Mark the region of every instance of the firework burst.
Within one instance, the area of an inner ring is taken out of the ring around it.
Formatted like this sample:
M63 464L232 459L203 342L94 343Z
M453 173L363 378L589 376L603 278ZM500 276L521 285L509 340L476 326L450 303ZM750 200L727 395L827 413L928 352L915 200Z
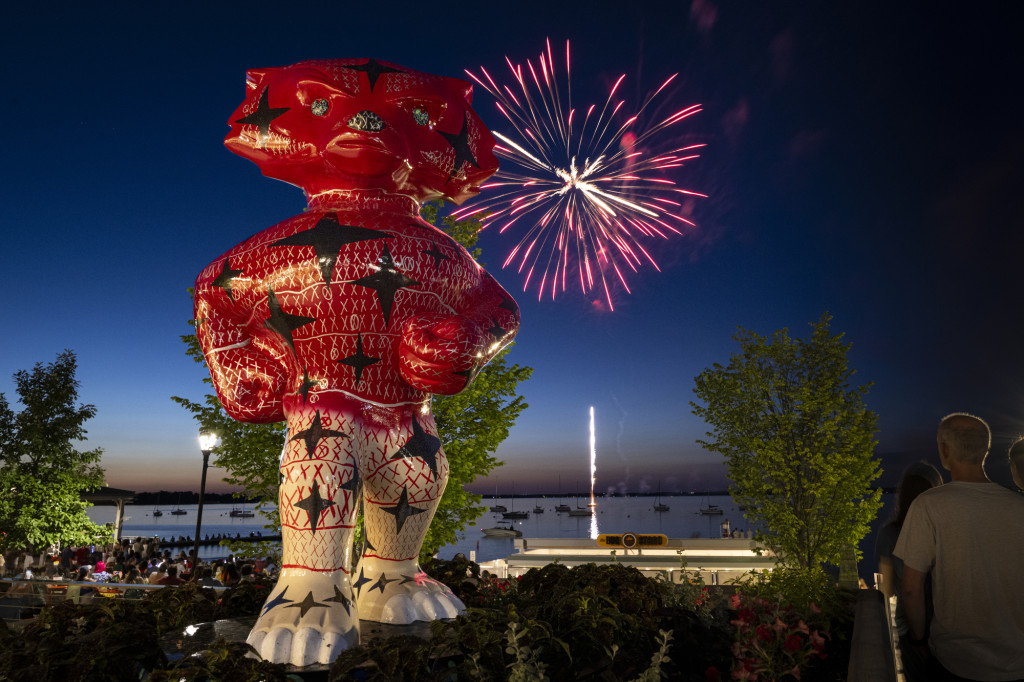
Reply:
M515 83L501 85L481 66L479 75L467 70L468 76L494 96L496 107L512 127L512 134L493 133L499 141L494 150L507 163L485 186L491 196L455 212L456 218L483 217L485 227L496 226L501 234L518 227L524 235L508 255L502 267L514 266L524 277L524 292L534 283L539 299L547 295L552 298L575 282L584 293L599 288L610 308L614 309L609 282L619 281L626 292L630 292L626 275L647 264L661 270L644 243L681 234L694 224L685 215L689 199L706 195L680 188L666 174L696 158L701 144L659 150L657 142L666 130L700 111L700 104L681 109L649 127L639 121L653 100L677 78L673 75L648 97L636 112L626 116L624 100L616 96L626 76L618 77L603 105L577 110L572 104L569 42L566 43L564 92L560 85L549 40L537 62L518 66L505 58Z

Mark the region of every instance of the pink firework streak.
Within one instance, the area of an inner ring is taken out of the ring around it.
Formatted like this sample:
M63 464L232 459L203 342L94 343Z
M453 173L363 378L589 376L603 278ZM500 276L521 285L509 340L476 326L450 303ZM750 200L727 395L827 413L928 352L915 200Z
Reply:
M665 174L698 157L699 144L659 151L654 137L700 111L700 105L690 106L639 132L637 121L654 98L677 77L673 74L629 117L622 112L624 101L615 97L626 76L619 76L602 107L591 105L582 112L572 107L569 42L565 54L565 97L560 90L549 40L536 64L516 65L506 58L515 83L500 86L482 66L479 76L467 70L468 76L494 96L497 108L512 126L514 134L508 136L495 132L497 155L508 162L484 187L491 196L453 213L460 219L482 214L485 228L496 224L502 234L516 226L525 230L521 241L510 252L502 267L514 264L525 277L523 291L535 282L539 299L547 293L552 299L570 283L577 282L584 293L600 286L611 310L615 309L608 280L614 275L628 294L626 270L636 272L645 262L661 270L643 243L682 234L695 224L683 215L688 199L707 195L680 188Z

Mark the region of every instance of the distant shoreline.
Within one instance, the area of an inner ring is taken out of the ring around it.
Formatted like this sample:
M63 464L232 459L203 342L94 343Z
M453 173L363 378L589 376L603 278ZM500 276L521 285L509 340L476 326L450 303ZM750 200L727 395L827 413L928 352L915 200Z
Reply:
M198 504L198 492L186 491L162 491L158 492L139 492L134 494L134 504L169 506ZM630 492L623 494L617 493L611 494L594 492L595 498L625 497L702 497L707 496L714 497L731 496L728 490L714 490L701 492ZM589 497L589 494L546 492L508 494L478 493L484 499L525 499ZM204 494L204 503L215 504L254 504L259 501L255 498L238 497L236 493L208 493ZM882 492L886 494L895 493L895 488L883 487Z

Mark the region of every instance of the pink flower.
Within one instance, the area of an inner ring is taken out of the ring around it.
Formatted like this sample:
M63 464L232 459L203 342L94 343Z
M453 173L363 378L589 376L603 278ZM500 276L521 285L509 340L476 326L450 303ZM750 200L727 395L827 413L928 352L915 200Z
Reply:
M730 598L732 609L739 609L741 602L741 597L740 593L734 593Z
M789 625L784 622L777 616L774 626L776 633L780 634L788 629L789 629Z
M822 613L821 609L815 604L812 601L809 605L809 609L813 614L817 615Z
M745 661L743 665L738 669L734 669L732 673L733 679L740 680L747 680L756 681L758 678L757 673L750 669Z
M805 622L801 619L798 623L796 627L797 631L798 631L804 634L809 634L809 629Z
M783 675L789 674L793 676L797 680L801 680L800 673L800 669L799 665L795 665L791 670L784 671Z
M799 650L802 646L802 640L798 634L791 634L786 639L784 645L785 650L790 653L793 653Z
M815 651L821 652L824 647L825 642L825 638L819 634L818 630L813 630L809 636L809 640L811 644Z

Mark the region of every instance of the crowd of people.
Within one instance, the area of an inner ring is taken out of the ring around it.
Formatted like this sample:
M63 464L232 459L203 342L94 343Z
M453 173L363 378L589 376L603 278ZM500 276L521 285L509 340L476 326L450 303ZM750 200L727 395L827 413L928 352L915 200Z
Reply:
M178 585L193 579L193 573L204 586L232 586L242 581L253 581L259 575L276 576L277 568L271 556L255 560L238 558L233 556L208 562L197 560L194 551L173 553L170 549L163 549L158 538L125 540L105 546L66 547L57 554L35 556L26 552L13 553L0 557L0 576L19 580L36 579L82 582L163 585Z
M983 467L991 446L991 432L984 419L958 412L941 420L937 435L939 462L950 474L950 482L944 484L937 468L922 462L908 468L899 484L896 516L879 532L877 548L884 592L897 596L896 620L904 675L908 682L957 680L1003 682L1017 680L1024 682L1024 592L1019 585L1024 558L1024 496L990 480ZM1009 449L1010 466L1015 484L1024 491L1024 439L1018 439Z

